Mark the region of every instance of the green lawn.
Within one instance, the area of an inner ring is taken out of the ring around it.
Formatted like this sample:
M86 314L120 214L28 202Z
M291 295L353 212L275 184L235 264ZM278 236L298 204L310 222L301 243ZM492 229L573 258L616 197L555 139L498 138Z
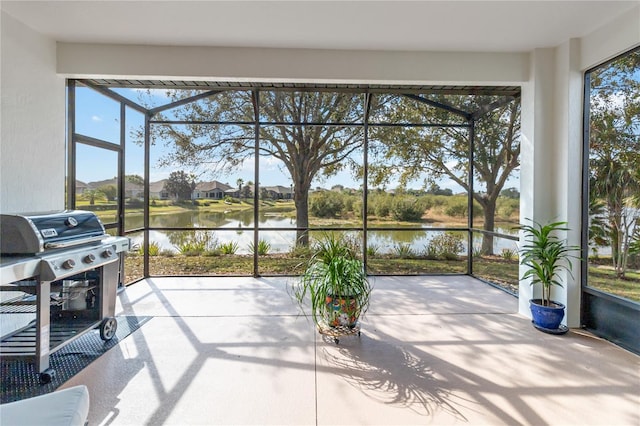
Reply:
M163 201L150 206L150 215L159 215L181 213L190 211L209 212L229 212L244 211L253 209L253 202L244 200L238 202L226 203L221 200L199 200L199 205L194 205L189 203L179 204L174 204L171 202ZM116 208L115 204L111 203L97 202L92 206L88 202L79 201L76 205L77 209L94 211L98 217L109 219L109 221L115 220ZM263 211L289 213L295 212L295 207L292 201L262 201L259 206ZM143 207L137 208L126 207L125 211L127 216L143 215Z
M241 275L250 276L253 272L253 256L247 255L190 256L179 255L166 256L150 256L150 271L152 275ZM466 273L466 259L452 260L402 259L387 256L368 258L368 264L370 275L412 275L429 274ZM640 302L640 271L629 272L625 279L616 278L613 269L600 266L594 266L589 269L589 285L594 288ZM473 269L474 275L496 284L512 292L517 294L518 278L518 263L514 260L510 261L497 257L474 258ZM301 257L293 257L286 254L271 254L259 257L259 273L265 275L296 275L301 273L305 259ZM142 277L143 265L143 255L128 255L125 261L126 275L129 282Z
M640 301L640 271L635 271L627 272L625 278L616 278L615 273L612 268L608 268L601 266L589 267L588 280L589 286L596 289L632 300L636 301Z

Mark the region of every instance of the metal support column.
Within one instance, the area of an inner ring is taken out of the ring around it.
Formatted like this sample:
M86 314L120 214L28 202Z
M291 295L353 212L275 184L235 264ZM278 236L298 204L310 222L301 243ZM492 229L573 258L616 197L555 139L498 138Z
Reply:
M144 228L143 235L143 275L146 279L150 276L149 267L149 256L150 234L149 230L150 222L150 145L150 114L145 114L144 147L144 194L143 223Z
M68 209L75 209L76 203L76 190L75 186L76 178L75 162L76 156L76 148L74 139L75 129L75 110L76 98L75 94L76 84L76 80L68 80L67 87L67 98L68 102L67 107L67 172L66 205Z
M467 259L467 274L472 275L473 273L473 211L474 203L473 205L474 183L474 159L475 137L475 119L471 118L468 120L470 125L469 130L469 156L468 197L468 236Z
M258 250L259 242L259 230L258 230L260 202L259 195L259 156L260 150L259 146L260 142L260 94L257 89L252 92L255 119L254 130L255 143L254 148L254 207L253 211L254 215L254 234L253 239L254 243L253 264L253 276L255 277L259 276Z

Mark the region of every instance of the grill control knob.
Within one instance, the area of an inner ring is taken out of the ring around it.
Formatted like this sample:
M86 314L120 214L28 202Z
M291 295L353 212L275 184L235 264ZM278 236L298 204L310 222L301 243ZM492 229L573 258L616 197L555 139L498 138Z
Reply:
M75 266L76 265L74 260L72 259L68 259L62 263L62 267L65 269L69 270L74 268Z
M95 255L90 253L91 254L86 255L83 260L84 260L84 262L88 264L93 263L96 259Z
M113 256L113 250L109 248L108 248L103 251L102 256L105 258L109 258Z

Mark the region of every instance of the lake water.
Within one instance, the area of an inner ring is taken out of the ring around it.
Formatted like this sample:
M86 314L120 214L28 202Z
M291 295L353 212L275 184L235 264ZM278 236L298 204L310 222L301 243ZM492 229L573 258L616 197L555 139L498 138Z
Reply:
M195 211L173 214L150 216L150 227L192 227L196 230L205 227L216 227L224 229L209 232L220 243L235 241L239 247L237 254L246 254L251 252L249 247L253 240L253 232L254 222L253 211L229 212L204 212ZM440 231L430 231L431 225L422 224L420 229L415 229L387 231L368 231L368 245L377 247L379 253L391 253L400 244L409 246L416 253L422 252L432 238L443 232ZM295 241L296 231L269 230L269 228L294 228L296 224L295 219L271 212L262 212L258 217L259 238L267 241L271 246L271 253L284 253L290 251ZM189 233L181 231L150 231L150 240L158 244L162 250L177 252L177 241ZM516 250L516 241L501 238L494 238L494 252L498 254L504 249ZM143 227L142 217L126 217L126 225L128 229ZM133 244L142 245L142 235L131 236ZM498 228L497 232L512 235L516 234L512 229ZM474 248L482 243L479 235L473 242ZM465 242L466 240L466 231L458 231ZM322 231L311 231L311 235L318 234Z

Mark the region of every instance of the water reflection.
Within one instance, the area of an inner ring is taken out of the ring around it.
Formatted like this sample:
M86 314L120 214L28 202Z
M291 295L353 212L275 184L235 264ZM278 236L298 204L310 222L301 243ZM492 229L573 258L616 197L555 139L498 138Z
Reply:
M196 231L200 233L207 232L210 239L222 244L235 241L239 246L237 254L251 254L250 246L253 242L254 215L252 210L232 212L204 212L194 211L171 214L158 214L150 217L150 227L197 228L210 227L229 228L229 231ZM368 231L367 238L369 246L375 248L377 253L393 253L399 245L407 246L415 253L423 252L433 238L442 233L441 231L430 231L431 225L423 224L421 229L402 229L391 231ZM271 245L271 253L284 253L290 251L295 245L296 231L269 231L268 228L294 228L296 224L295 219L275 212L259 212L259 239L263 239ZM194 231L150 231L150 240L158 245L161 250L177 252L177 247L189 237L193 238ZM496 254L501 253L503 249L516 250L515 241L495 237L494 248ZM128 227L134 228L143 226L142 216L127 219ZM481 245L481 236L474 233L473 247ZM132 238L132 243L142 245L142 234ZM499 228L497 232L513 234L513 230ZM461 235L466 242L466 231L456 231L455 235ZM356 238L361 238L361 232L352 232ZM465 254L467 249L465 242L464 247L460 254Z
M220 227L227 228L254 227L254 217L252 209L243 211L217 212L209 212L191 211L176 213L150 215L150 227L157 227L162 228L166 227L185 228ZM295 227L295 220L276 213L262 212L259 215L259 225L262 227ZM143 226L143 216L132 216L127 218L127 227L130 229L138 228Z

